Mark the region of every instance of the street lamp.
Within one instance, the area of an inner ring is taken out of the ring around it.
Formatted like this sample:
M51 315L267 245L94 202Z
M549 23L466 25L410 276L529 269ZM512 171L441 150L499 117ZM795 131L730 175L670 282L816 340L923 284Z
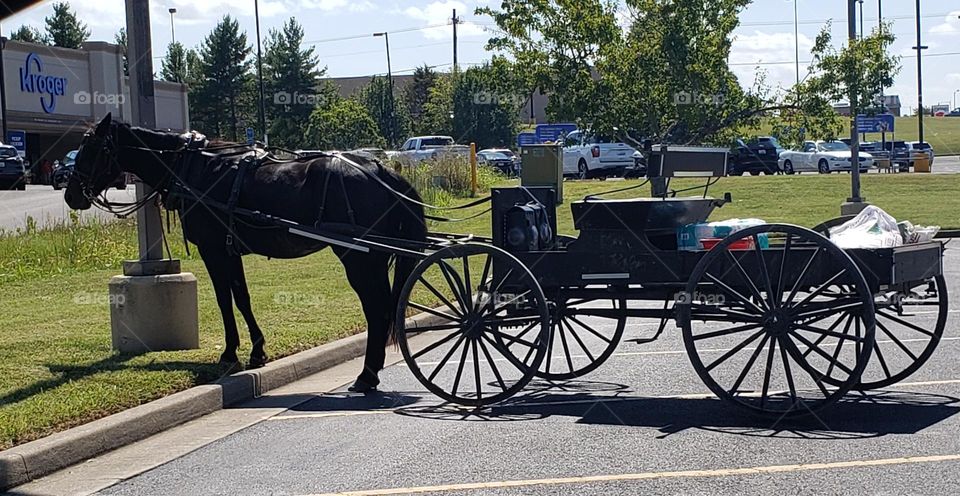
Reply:
M168 11L170 15L171 23L171 43L175 43L176 42L175 38L174 19L174 15L177 11L177 9L175 8L169 8Z
M800 81L799 60L799 50L798 27L798 15L797 0L794 0L794 11L795 43L795 59L796 79L796 83L798 86Z
M922 78L922 64L921 57L922 51L929 48L921 44L921 28L920 5L920 0L916 0L916 46L912 47L917 53L917 80L918 102L918 138L921 143L924 142L923 113Z
M257 71L259 100L258 111L259 125L263 135L264 144L268 145L268 137L265 119L264 96L264 85L262 71L262 60L261 45L258 0L254 0L255 14L255 20L257 44Z
M957 108L957 104L956 95L959 91L960 93L960 89L958 89L954 91L953 96L953 106L951 110L955 110Z
M389 120L388 139L393 146L394 142L394 121L395 117L394 112L394 85L392 77L391 59L389 41L389 32L378 32L373 34L374 37L384 37L387 61L389 94L388 99L389 103L388 110L390 114Z
M850 122L851 174L851 195L841 207L841 214L846 215L858 214L866 206L865 199L861 197L859 155L859 146L860 142L857 123L860 106L855 88L851 88L849 97L850 103ZM848 33L848 40L851 45L855 43L857 37L856 14L857 16L856 6L857 0L848 0L847 9Z

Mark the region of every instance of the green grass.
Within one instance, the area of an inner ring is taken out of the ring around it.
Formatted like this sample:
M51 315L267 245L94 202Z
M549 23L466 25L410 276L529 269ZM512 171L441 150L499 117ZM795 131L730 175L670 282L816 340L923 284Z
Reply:
M198 275L199 287L201 349L192 351L151 353L135 356L118 355L111 351L109 308L96 300L106 294L108 278L120 272L119 261L136 253L135 227L129 221L110 224L68 224L48 231L12 233L0 236L0 294L4 325L0 337L0 448L6 448L218 378L215 364L223 344L222 326L209 279L195 253L187 258L176 227L168 239L175 255L184 259L184 269ZM268 350L275 359L360 331L364 326L359 304L333 254L327 251L298 260L283 261L254 256L245 258L253 305L266 334ZM849 194L849 175L726 178L712 189L715 197L731 191L735 202L717 210L712 218L754 217L811 226L839 214L839 203ZM960 181L949 175L869 175L863 178L865 196L900 219L952 228L960 228ZM565 183L566 202L630 183L589 181ZM470 221L434 227L439 230L490 234L488 215ZM574 235L568 203L558 207L560 231ZM482 206L456 214L463 217L486 208ZM245 336L242 353L250 348ZM613 196L630 196L634 191Z
M932 145L937 156L954 155L960 155L960 118L954 117L937 118L924 115L924 140ZM895 133L887 133L886 140L917 141L919 128L917 116L895 117ZM771 127L770 122L764 122L759 127L756 134L763 135L769 135ZM881 141L881 133L867 133L865 138L869 141Z

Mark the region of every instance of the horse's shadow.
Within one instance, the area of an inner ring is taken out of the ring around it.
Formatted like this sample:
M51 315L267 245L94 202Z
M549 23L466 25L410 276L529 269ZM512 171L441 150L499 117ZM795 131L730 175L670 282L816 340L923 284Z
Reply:
M39 393L52 390L78 380L87 378L101 373L133 370L163 372L186 372L192 375L193 382L197 384L204 384L214 382L222 377L217 364L208 362L170 361L152 360L146 363L129 363L133 360L142 356L142 354L114 354L100 360L81 364L71 364L51 363L43 365L55 376L50 378L39 380L27 385L0 395L0 407L25 400Z

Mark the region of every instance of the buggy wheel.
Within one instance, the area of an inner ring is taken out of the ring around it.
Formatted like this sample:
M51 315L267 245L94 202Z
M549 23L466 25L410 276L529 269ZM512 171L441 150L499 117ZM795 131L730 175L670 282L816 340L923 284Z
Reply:
M551 331L548 342L546 357L536 373L537 377L552 380L566 380L582 376L594 370L607 360L616 349L622 337L626 323L626 317L623 313L626 304L624 300L593 300L577 298L566 298L561 296L551 311ZM595 322L587 322L588 317Z
M397 312L396 337L405 361L415 376L428 390L447 401L465 405L478 406L499 402L516 394L531 380L545 355L549 329L549 314L546 299L535 277L524 265L507 252L489 245L464 244L445 247L430 255L417 265L401 292ZM410 346L409 337L422 332L436 333L437 339L426 346L416 349ZM413 323L405 320L411 313L427 313L427 322Z
M945 328L948 312L948 295L944 276L938 276L914 287L888 291L875 295L876 331L873 356L861 376L860 382L854 388L859 390L881 389L902 381L917 371L931 356L939 344ZM848 317L844 314L824 321L824 325L835 326L836 322ZM831 383L838 382L832 377L827 377L825 381Z
M819 234L798 226L771 224L748 228L727 237L703 257L694 269L677 308L686 348L694 369L710 390L720 398L754 412L785 417L812 413L835 402L858 383L872 351L875 331L874 299L860 270L847 253ZM847 317L844 325L824 328L821 321L840 314ZM842 292L830 291L838 284L847 288Z

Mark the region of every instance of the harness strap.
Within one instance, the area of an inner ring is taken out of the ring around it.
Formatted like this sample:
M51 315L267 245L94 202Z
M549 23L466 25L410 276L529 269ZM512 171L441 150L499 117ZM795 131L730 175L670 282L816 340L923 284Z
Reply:
M226 247L229 254L236 255L242 255L236 245L235 232L235 213L243 183L249 166L254 159L248 156L239 161L235 167L236 173L227 203L226 208L228 231L226 238Z
M315 226L319 226L322 222L327 198L328 187L330 178L330 172L328 168L324 168L324 179L322 191L322 196L320 205L318 210L317 219Z
M338 174L340 184L347 210L348 217L351 224L356 224L354 213L345 185L344 180L344 174Z

